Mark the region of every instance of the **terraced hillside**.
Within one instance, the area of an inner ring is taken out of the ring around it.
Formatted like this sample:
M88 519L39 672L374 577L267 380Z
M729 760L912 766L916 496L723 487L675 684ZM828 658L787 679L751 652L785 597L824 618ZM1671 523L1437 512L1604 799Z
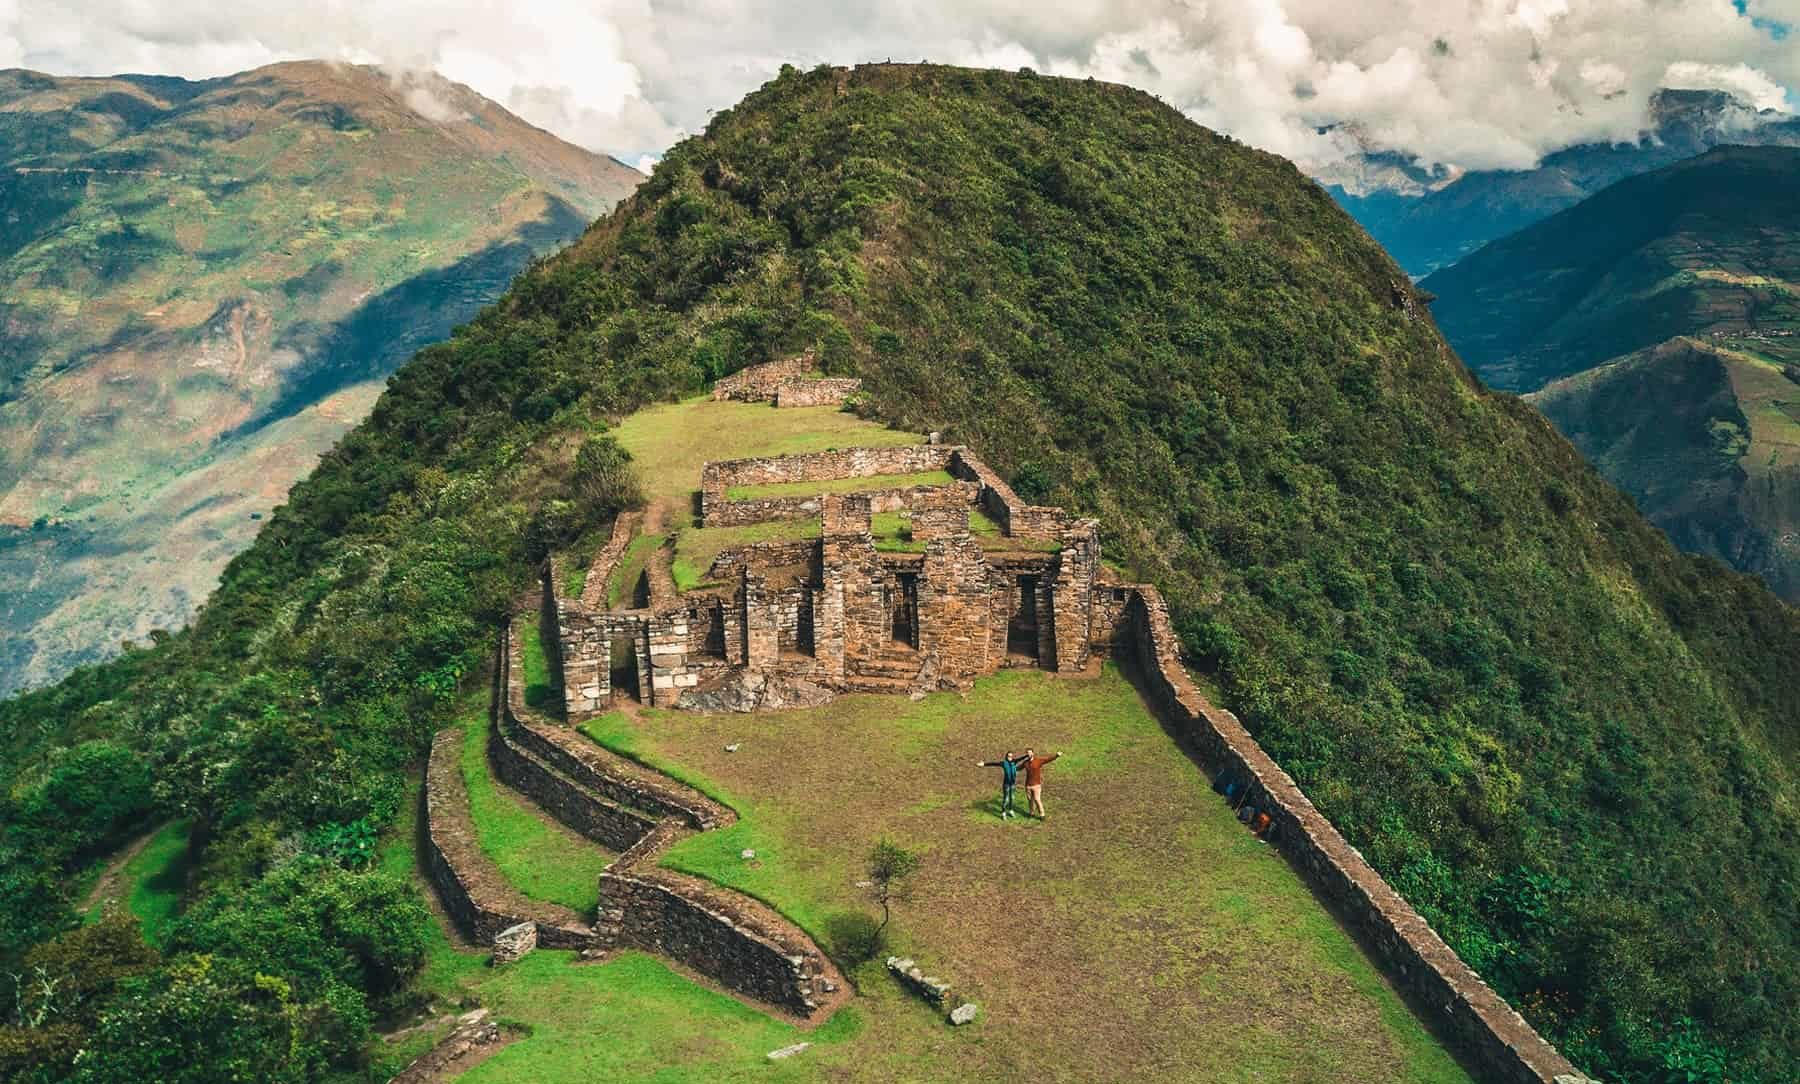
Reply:
M42 682L117 651L120 640L181 626L287 488L372 406L389 371L495 298L530 258L569 240L637 183L636 171L558 141L460 86L429 78L396 80L368 68L286 63L204 83L144 76L70 80L16 70L0 78L0 433L0 692Z
M1790 601L1800 601L1800 477L1794 473L1800 403L1800 206L1791 196L1800 177L1800 149L1728 147L1617 185L1545 223L1494 244L1422 285L1440 295L1432 309L1450 342L1486 381L1525 393L1681 547L1759 576Z
M151 821L193 816L200 845L167 956L83 1002L37 1065L75 1048L116 1075L228 1062L264 1079L307 1080L358 1064L370 1025L409 1008L441 955L413 887L367 859L366 841L396 828L432 737L485 700L493 640L545 554L601 545L613 519L657 486L622 457L639 410L690 398L719 376L811 350L824 374L863 379L857 409L896 428L975 448L1021 499L1095 517L1124 576L1159 588L1195 669L1317 807L1463 958L1579 1066L1603 1081L1783 1081L1795 1059L1800 979L1794 803L1800 617L1753 580L1680 553L1528 405L1485 389L1451 354L1402 270L1293 165L1198 128L1146 95L1106 84L921 65L788 71L672 151L647 183L573 247L522 275L502 303L400 370L368 418L289 495L186 632L1 706L1 951L43 951L82 970L109 958L66 931L71 878ZM719 769L672 738L660 751L752 808L800 809L735 760ZM571 1005L532 995L551 959L494 980L518 1004ZM620 971L613 1006L658 983L637 965ZM571 1052L648 1049L635 1026L606 1048L578 1039ZM769 1033L726 1021L717 1030L753 1050ZM1132 875L1162 881L1194 872L1160 860ZM708 459L715 432L682 433Z

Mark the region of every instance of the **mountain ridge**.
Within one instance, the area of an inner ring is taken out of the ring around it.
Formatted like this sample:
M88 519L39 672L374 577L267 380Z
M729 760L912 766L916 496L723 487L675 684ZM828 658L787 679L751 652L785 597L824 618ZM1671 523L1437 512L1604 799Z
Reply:
M1490 242L1522 230L1624 179L1648 172L1724 144L1800 145L1800 119L1766 110L1760 112L1727 92L1663 89L1652 95L1647 126L1635 141L1578 145L1551 152L1530 170L1477 170L1447 176L1415 166L1402 154L1363 155L1380 183L1370 186L1352 178L1322 177L1337 200L1417 278L1443 270Z
M130 76L65 79L15 68L0 75L0 184L10 211L0 225L0 443L0 604L10 620L0 643L0 690L46 681L150 632L183 624L222 566L287 488L375 397L375 384L406 356L475 312L532 258L573 237L640 178L626 166L568 145L448 80L324 62L290 62L209 80ZM195 501L192 478L213 477L225 490Z
M1347 838L1476 970L1575 1062L1604 1079L1643 1080L1698 1059L1772 1082L1792 1059L1800 963L1790 892L1800 866L1793 807L1800 693L1786 678L1800 641L1800 618L1755 581L1678 552L1532 408L1484 386L1449 350L1402 270L1292 164L1208 131L1131 88L1022 74L889 65L784 72L669 153L646 183L570 248L526 271L500 302L398 371L374 408L272 516L186 631L0 707L0 732L13 742L6 838L41 842L81 741L112 746L174 786L11 857L0 887L53 883L137 817L183 814L204 826L191 908L257 929L286 928L286 904L257 894L303 858L325 892L365 883L321 841L394 824L407 770L466 694L481 696L490 639L546 552L595 544L605 517L581 501L581 447L602 447L619 419L754 363L812 350L823 372L863 378L862 410L881 421L973 446L1026 499L1100 518L1106 551L1163 592L1200 683L1235 713ZM0 909L21 944L57 928L38 897L14 888ZM196 925L177 950L240 953ZM295 998L318 1006L326 984L296 972Z

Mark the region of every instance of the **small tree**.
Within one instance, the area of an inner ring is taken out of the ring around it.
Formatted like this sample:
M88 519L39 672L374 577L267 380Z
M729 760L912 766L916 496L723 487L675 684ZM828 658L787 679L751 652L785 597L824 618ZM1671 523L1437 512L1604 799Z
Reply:
M868 859L868 875L871 897L882 909L882 922L875 932L878 939L891 919L890 903L909 899L912 877L921 865L921 855L884 838L874 845Z

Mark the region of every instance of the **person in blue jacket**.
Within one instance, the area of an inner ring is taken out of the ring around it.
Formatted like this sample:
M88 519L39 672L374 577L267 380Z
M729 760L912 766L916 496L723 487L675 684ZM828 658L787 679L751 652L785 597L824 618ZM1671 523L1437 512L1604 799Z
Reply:
M1002 819L1009 819L1014 816L1014 793L1019 769L1029 758L1028 754L1014 754L1009 751L1000 760L979 762L977 767L999 767L1002 771Z

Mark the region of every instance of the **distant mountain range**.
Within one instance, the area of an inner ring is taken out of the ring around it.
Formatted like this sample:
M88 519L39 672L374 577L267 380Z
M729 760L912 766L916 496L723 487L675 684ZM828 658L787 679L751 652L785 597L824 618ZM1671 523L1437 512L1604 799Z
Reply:
M572 239L641 179L633 169L562 142L461 86L433 77L393 77L368 67L290 63L198 83L169 77L59 78L21 70L0 71L0 637L0 692L45 681L116 650L120 640L185 623L228 559L251 541L261 517L372 404L386 376L421 345L444 336L498 295L527 261Z
M1457 175L1423 169L1405 156L1387 152L1362 155L1338 172L1321 178L1334 197L1414 276L1423 276L1453 264L1490 241L1518 231L1573 205L1614 183L1697 155L1722 144L1800 146L1800 118L1757 110L1723 91L1661 90L1651 101L1649 127L1632 143L1578 145L1547 155L1535 169L1471 171Z
M1615 185L1422 281L1442 330L1464 359L1491 385L1523 393L1681 545L1761 576L1789 601L1800 602L1800 148L1723 147Z

